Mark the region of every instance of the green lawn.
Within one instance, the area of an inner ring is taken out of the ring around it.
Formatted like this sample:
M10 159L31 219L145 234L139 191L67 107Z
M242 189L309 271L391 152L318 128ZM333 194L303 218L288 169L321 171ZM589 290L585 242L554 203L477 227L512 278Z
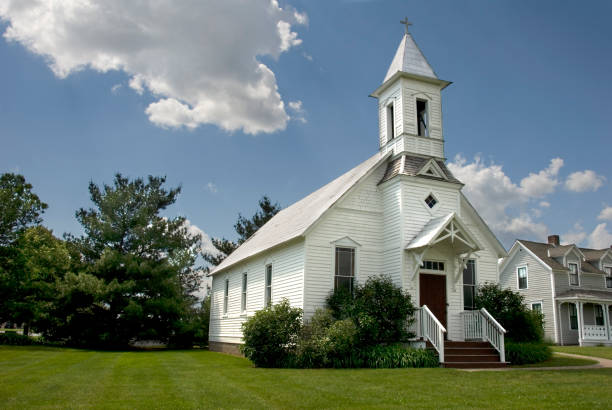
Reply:
M554 355L550 359L543 362L531 364L520 365L516 365L512 366L517 368L534 367L552 367L579 366L592 365L598 362L594 360L575 358L558 355Z
M577 354L588 356L604 358L612 360L612 347L596 346L591 347L569 346L552 346L553 351L568 353Z
M245 359L204 351L105 352L44 347L18 347L0 346L0 406L5 408L60 407L147 408L194 408L198 407L233 408L374 407L382 408L397 407L466 407L489 408L493 407L568 408L609 408L612 401L612 389L601 389L612 382L612 369L553 371L468 372L450 369L331 370L256 369Z

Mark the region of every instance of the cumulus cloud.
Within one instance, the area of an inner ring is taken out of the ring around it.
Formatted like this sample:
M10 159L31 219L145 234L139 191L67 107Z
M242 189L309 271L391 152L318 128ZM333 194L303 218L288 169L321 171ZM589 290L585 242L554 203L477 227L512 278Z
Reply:
M606 206L600 213L598 216L598 219L603 220L612 220L612 206Z
M115 95L118 94L118 93L122 87L122 84L116 84L111 87L111 93Z
M559 158L552 159L548 167L536 173L531 173L517 184L506 175L501 165L493 163L487 164L478 156L470 163L463 156L457 155L453 161L448 163L448 167L455 176L465 184L463 191L470 201L476 206L478 211L493 230L506 245L511 244L515 238L532 238L538 240L545 240L548 230L547 225L537 220L540 214L537 209L527 209L530 202L553 192L558 184L557 177L560 169L563 165L563 160ZM547 202L541 201L540 206L546 207Z
M575 192L580 192L595 191L599 189L604 183L606 179L605 177L597 174L591 170L585 170L571 173L568 177L565 183L565 187L569 190Z
M276 0L226 1L202 0L195 2L164 0L152 2L127 2L119 0L5 0L0 3L0 17L9 23L3 37L21 44L34 53L43 56L56 76L63 78L77 71L88 68L101 72L120 70L130 75L129 87L139 94L150 93L157 99L147 107L146 113L155 125L172 128L179 127L194 128L202 124L214 124L228 131L241 130L248 134L268 133L284 129L289 119L284 102L278 90L275 74L258 59L261 55L276 58L302 42L293 26L308 24L307 16L287 6L282 8Z
M612 245L612 233L609 232L607 228L607 223L602 223L597 225L593 232L589 235L588 240L588 246L592 248L598 249L607 248Z
M184 225L187 229L188 232L192 235L201 235L202 240L200 249L198 251L202 253L207 253L217 254L218 250L215 248L209 235L197 226L191 223L190 220L186 219Z
M520 185L522 194L528 197L542 197L551 193L554 191L559 182L557 178L560 169L564 163L563 159L559 158L555 158L551 160L549 167L537 173L531 173L526 177L521 180Z
M572 229L564 234L560 235L561 243L564 244L580 244L586 239L588 235L584 231L584 229L580 223L575 223Z
M307 121L305 117L305 111L302 106L302 101L298 100L296 101L292 101L288 103L289 109L293 112L292 119L304 123L308 122Z

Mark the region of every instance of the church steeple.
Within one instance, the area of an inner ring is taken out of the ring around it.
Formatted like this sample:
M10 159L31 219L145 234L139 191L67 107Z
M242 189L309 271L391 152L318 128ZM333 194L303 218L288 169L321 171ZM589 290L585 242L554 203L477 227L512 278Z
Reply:
M441 90L452 83L440 80L417 45L407 28L410 24L407 19L400 22L407 27L382 84L372 95L379 100L379 118L380 126L379 137L380 149L384 152L393 151L395 155L403 152L440 158L444 158L441 105Z

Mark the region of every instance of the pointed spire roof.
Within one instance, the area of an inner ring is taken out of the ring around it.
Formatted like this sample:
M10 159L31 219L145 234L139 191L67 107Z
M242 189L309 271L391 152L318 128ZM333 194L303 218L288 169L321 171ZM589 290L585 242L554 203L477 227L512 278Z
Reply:
M406 30L393 59L383 82L384 83L396 73L399 71L411 74L438 79L437 75L429 64L414 40L410 33Z

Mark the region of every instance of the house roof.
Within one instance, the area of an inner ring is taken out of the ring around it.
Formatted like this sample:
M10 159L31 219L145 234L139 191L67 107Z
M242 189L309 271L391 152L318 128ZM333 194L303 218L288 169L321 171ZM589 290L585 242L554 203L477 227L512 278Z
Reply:
M581 248L582 251L587 261L598 261L607 253L611 251L609 248L598 250L586 248Z
M437 75L427 61L425 57L410 34L406 33L402 39L385 77L383 83L390 79L398 71L416 75L438 79Z
M556 296L556 299L596 299L603 300L612 301L612 291L597 290L577 289L573 289L562 293Z
M388 163L386 171L380 183L386 182L397 175L417 176L442 181L457 183L461 183L451 172L446 166L443 160L437 159L433 157L425 157L403 154ZM445 175L447 178L441 178L433 175L419 174L419 172L433 159Z
M581 261L581 272L604 274L606 273L589 263L589 259L586 255L592 250L578 248L574 244L569 245L555 246L547 243L543 243L524 240L519 240L516 241L519 242L533 253L553 270L568 271L568 268L565 267L553 258L556 257L562 257L568 253L571 248L575 247L584 254L587 260L585 261ZM597 252L601 252L598 249ZM605 249L601 251L606 251Z
M537 256L541 260L551 268L554 270L568 271L568 269L548 255L548 250L554 246L546 243L534 242L520 239L516 241L519 242Z
M384 155L378 153L357 166L301 200L282 210L272 218L253 235L212 270L209 275L214 275L248 258L256 255L266 250L304 235L307 229L312 225L334 204L355 185L389 157L391 153Z

